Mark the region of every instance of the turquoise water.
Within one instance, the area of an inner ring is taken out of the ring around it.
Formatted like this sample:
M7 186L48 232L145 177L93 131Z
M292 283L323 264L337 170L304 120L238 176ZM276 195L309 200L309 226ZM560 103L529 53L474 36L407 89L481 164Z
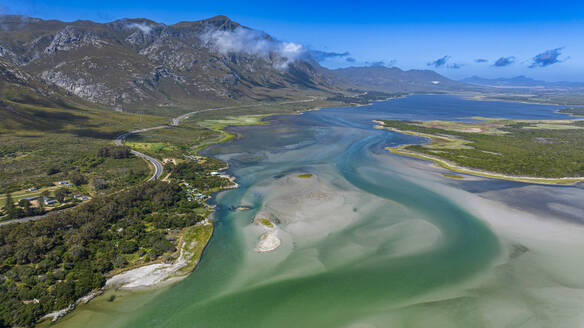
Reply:
M417 175L423 175L419 168L382 150L388 145L410 142L416 138L372 128L371 119L453 119L477 116L554 119L567 117L554 113L556 107L497 102L471 101L452 96L414 96L357 108L328 109L295 116L273 117L270 125L232 128L245 137L210 149L206 152L229 162L231 174L236 176L241 187L218 195L214 235L194 273L184 280L170 287L151 292L118 292L114 303L98 299L83 307L62 322L60 326L113 327L328 327L487 326L481 297L468 298L470 291L480 289L477 281L493 281L491 295L515 278L495 277L496 268L507 255L507 244L484 222L457 201L416 180ZM258 253L253 250L261 231L251 223L255 215L263 211L274 212L283 246L270 253ZM514 304L531 308L537 302L514 300ZM315 176L305 182L296 177L307 172ZM251 206L249 211L233 210L242 205ZM461 182L460 189L469 188L469 182Z

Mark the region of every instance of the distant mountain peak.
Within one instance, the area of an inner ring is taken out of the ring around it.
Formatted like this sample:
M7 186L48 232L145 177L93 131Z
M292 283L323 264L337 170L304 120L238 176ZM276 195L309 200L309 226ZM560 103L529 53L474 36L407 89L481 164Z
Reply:
M185 21L179 22L171 26L179 28L191 27L203 25L212 27L213 29L220 30L232 31L239 27L243 27L242 25L232 20L228 17L224 15L218 15L213 17L205 19L194 21Z
M460 80L462 82L478 85L502 87L533 87L556 88L571 88L578 87L576 88L584 87L584 83L576 82L568 82L564 81L556 82L550 82L531 78L524 75L521 75L509 78L485 78L476 75Z

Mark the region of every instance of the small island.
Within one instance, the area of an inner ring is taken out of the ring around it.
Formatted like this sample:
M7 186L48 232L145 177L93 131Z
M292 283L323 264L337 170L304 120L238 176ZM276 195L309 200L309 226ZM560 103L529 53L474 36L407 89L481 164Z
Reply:
M271 252L279 248L281 244L281 241L278 237L278 230L276 224L271 220L266 217L262 214L258 214L254 220L254 223L261 226L265 232L260 236L257 244L255 250L256 252L261 253Z

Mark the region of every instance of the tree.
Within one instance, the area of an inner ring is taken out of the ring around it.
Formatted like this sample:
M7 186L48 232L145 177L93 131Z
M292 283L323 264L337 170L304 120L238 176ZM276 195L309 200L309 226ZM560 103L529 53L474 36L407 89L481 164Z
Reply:
M60 188L55 191L55 196L56 200L62 203L65 199L69 193L69 190L65 188Z
M19 201L19 206L21 206L23 208L25 217L26 216L31 216L33 213L33 211L31 207L31 203L29 199L23 199Z
M98 149L97 154L98 157L108 157L109 155L109 148L107 147L102 147Z
M6 203L4 207L6 213L9 219L17 218L18 214L18 210L15 205L11 195L12 194L8 193L6 195Z
M126 146L120 146L122 147L117 147L110 153L112 153L112 157L117 159L124 158L129 158L131 155L131 151L130 147Z
M87 179L81 174L77 173L76 174L72 174L69 178L73 184L77 186L82 185L87 183Z
M8 212L14 207L14 203L12 197L10 193L7 193L5 197L6 205L5 203L4 209Z

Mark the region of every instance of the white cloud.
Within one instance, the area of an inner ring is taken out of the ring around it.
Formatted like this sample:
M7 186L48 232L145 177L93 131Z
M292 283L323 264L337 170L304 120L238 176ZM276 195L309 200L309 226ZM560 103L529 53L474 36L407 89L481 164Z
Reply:
M144 23L135 23L137 22L129 24L126 27L129 29L137 29L144 33L144 34L148 34L151 32L152 28L152 27Z
M274 59L274 67L281 69L285 69L290 64L306 53L306 49L301 45L296 43L277 41L270 38L265 33L258 31L239 27L232 31L227 31L213 30L202 34L200 38L206 45L219 52L225 55L232 53L243 53L266 58L270 58L272 54L278 54L280 58Z

